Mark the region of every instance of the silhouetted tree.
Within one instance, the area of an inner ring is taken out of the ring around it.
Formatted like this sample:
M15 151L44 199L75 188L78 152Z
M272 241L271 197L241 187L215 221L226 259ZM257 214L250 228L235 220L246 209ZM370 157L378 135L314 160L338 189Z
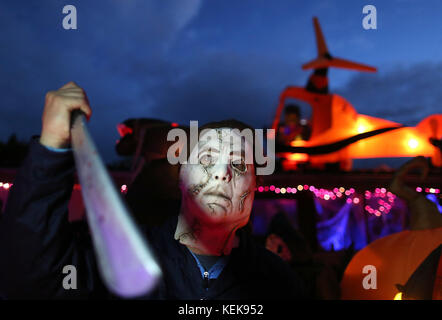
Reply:
M0 167L19 167L24 159L26 155L28 148L28 143L24 142L18 140L16 134L11 134L6 143L0 141Z

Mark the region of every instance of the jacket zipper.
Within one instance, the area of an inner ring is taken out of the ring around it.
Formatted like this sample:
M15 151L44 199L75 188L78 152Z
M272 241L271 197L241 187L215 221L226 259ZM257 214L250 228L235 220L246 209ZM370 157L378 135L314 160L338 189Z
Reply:
M204 285L205 289L208 289L209 287L209 272L207 271L205 271L203 275L204 281Z

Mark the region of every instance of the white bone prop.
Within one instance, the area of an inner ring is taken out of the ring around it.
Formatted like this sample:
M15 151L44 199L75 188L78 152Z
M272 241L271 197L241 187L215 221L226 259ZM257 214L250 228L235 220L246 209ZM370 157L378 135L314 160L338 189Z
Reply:
M90 228L99 270L102 278L109 290L118 295L125 298L137 297L152 292L161 276L161 271L147 242L142 235L131 218L129 212L108 173L98 153L87 128L84 114L77 110L72 113L71 130L72 146L79 180L86 209L88 223Z

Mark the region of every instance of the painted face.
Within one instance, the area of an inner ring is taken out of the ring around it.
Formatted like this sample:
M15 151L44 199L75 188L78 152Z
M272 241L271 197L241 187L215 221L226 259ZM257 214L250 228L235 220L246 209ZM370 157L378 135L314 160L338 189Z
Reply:
M202 222L216 224L237 224L245 225L249 218L252 206L256 181L252 156L253 148L249 141L242 139L238 132L227 128L213 129L200 135L198 147L192 150L189 158L194 160L182 165L180 172L180 186L182 193L182 199L189 210Z

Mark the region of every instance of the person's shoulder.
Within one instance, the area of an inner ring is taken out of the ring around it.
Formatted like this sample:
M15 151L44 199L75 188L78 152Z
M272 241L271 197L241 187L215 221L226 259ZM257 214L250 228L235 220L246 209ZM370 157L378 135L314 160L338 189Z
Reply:
M258 269L257 271L264 276L267 276L271 283L278 288L279 292L289 298L308 298L305 288L304 282L299 275L289 264L280 257L274 253L262 246L256 244L256 254L257 262L256 266Z
M240 239L241 252L246 255L248 260L253 260L253 264L259 269L261 268L265 269L279 267L284 268L285 262L277 255L265 248L262 244L258 242L250 232L242 228L237 233Z
M280 257L274 253L267 249L261 245L256 245L256 254L261 266L264 268L280 269L289 269L289 267L287 263Z

